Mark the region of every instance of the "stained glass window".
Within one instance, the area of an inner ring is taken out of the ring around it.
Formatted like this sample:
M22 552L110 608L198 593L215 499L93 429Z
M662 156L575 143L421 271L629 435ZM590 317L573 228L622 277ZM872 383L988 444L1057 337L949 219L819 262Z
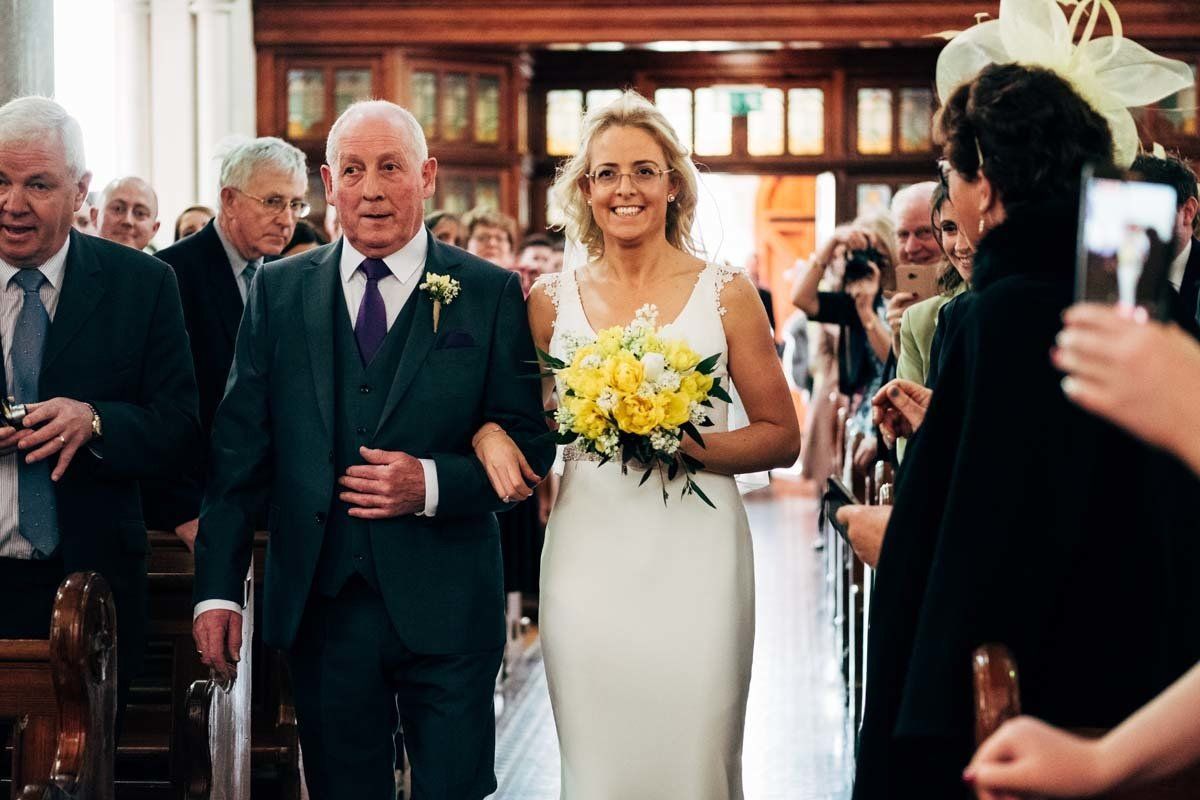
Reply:
M372 99L372 73L370 69L337 69L335 73L335 116L339 115L355 102Z
M906 88L900 90L900 151L907 153L928 152L932 145L931 130L933 111L933 94L931 90L925 89Z
M442 199L440 207L452 213L461 214L473 208L473 184L471 179L461 176L448 176L443 183Z
M500 210L500 186L497 178L479 178L475 184L474 207Z
M421 125L428 138L436 138L437 108L437 73L426 71L414 71L411 76L410 90L411 100L411 111Z
M325 83L323 71L319 69L289 69L287 76L287 107L288 111L287 134L289 139L298 139L309 138L322 132L319 128L325 118Z
M692 90L684 88L662 88L655 91L655 103L671 125L680 141L687 148L692 150Z
M611 89L604 89L600 90L588 90L585 97L586 103L586 111L590 112L596 109L602 108L610 104L620 98L622 94L621 90Z
M887 154L893 151L892 127L893 111L893 97L890 89L864 88L857 91L857 151L863 154Z
M804 88L793 88L788 91L788 151L794 155L822 155L825 149L824 93L822 89Z
M861 183L857 185L856 200L856 215L887 212L892 198L892 192L889 184L875 183Z
M498 77L483 75L477 77L475 111L475 140L481 143L494 144L499 142L500 134L500 81Z
M547 92L546 120L547 154L559 156L567 156L574 153L582 135L583 93L578 90L558 90Z
M730 111L728 94L723 91L710 88L701 88L694 91L695 113L695 154L700 155L719 156L732 154L732 116Z
M769 89L760 91L761 103L758 109L749 111L747 115L747 153L752 156L762 156L781 155L784 151L784 93L782 89Z
M445 76L442 113L442 139L448 141L463 141L467 136L469 120L469 101L470 91L468 74L450 73Z

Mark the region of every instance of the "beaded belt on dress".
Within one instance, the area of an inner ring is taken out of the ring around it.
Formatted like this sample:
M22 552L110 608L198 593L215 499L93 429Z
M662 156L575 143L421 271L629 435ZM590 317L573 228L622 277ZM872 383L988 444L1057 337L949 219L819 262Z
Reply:
M573 444L564 446L563 459L566 462L578 461L595 462L600 462L604 459L599 455L582 449Z

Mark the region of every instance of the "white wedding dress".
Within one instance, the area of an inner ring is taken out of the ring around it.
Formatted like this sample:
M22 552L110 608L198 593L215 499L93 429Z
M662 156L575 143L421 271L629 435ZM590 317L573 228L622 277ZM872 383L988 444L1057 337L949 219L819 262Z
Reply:
M702 472L695 478L716 507L715 511L694 495L681 499L682 477L668 485L669 501L665 506L657 476L639 486L640 472L586 459L583 453L568 446L560 492L548 526L542 560L540 627L546 671L560 746L563 800L736 800L742 798L741 756L754 636L754 581L751 539L744 507L734 477ZM665 338L684 338L699 355L723 354L715 376L727 375L720 291L737 273L711 264L703 270L684 309L663 334ZM549 352L562 358L564 334L595 335L586 318L572 271L543 282L558 311ZM728 405L716 401L709 433L728 430Z

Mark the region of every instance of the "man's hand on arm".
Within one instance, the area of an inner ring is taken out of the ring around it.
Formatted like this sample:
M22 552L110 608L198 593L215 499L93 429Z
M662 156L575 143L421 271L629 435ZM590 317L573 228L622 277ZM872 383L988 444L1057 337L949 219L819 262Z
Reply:
M362 447L359 452L367 463L350 467L338 481L343 490L338 497L351 506L348 513L352 516L365 519L385 519L414 514L427 510L426 469L421 460L402 452L379 450Z

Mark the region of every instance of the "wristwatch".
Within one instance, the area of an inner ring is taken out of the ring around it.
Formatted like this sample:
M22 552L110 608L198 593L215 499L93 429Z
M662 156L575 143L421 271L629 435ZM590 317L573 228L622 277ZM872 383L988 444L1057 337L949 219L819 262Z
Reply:
M102 425L101 418L94 406L89 403L85 403L92 413L92 421L91 425L93 438L97 439L102 438Z

